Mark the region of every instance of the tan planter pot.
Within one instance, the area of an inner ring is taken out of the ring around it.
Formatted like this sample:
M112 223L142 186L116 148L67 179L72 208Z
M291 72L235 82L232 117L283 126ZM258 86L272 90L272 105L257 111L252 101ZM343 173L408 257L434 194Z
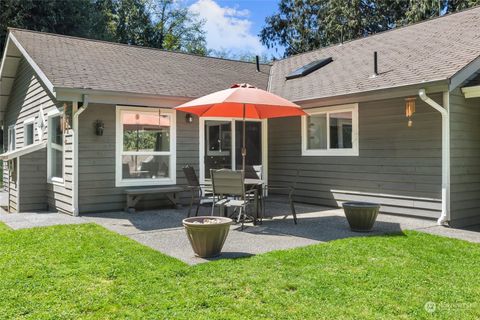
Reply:
M201 216L183 219L183 223L189 240L196 256L206 258L214 257L220 255L225 241L228 235L232 221L232 219L223 217L209 216ZM214 219L220 221L219 223L209 223L211 224L202 223L205 219L208 220Z

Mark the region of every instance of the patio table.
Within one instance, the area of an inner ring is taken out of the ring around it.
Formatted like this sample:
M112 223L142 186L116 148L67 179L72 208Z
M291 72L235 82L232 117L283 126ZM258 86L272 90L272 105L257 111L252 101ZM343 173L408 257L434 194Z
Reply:
M260 179L256 179L246 178L244 181L245 186L250 187L256 187L255 197L254 201L255 211L256 218L255 216L255 223L257 222L256 221L259 217L259 197L262 195L263 191L263 185L265 184L264 180Z

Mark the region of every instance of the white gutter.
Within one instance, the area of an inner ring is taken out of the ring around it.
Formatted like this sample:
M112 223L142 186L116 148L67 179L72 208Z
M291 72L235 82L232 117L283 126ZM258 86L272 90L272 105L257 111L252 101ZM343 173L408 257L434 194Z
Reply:
M88 107L89 102L88 95L83 95L83 103L82 107L75 112L73 116L73 131L72 135L73 143L73 167L74 165L73 180L72 194L73 202L72 211L74 216L79 216L78 195L79 186L78 179L78 163L79 159L78 155L79 151L78 145L79 139L79 123L78 121L80 114L84 112Z
M449 92L444 92L443 99L444 107L443 107L426 95L425 89L420 89L418 93L419 97L426 103L440 113L442 117L442 210L441 215L437 222L440 225L448 225L448 221L450 221L450 132L449 109Z

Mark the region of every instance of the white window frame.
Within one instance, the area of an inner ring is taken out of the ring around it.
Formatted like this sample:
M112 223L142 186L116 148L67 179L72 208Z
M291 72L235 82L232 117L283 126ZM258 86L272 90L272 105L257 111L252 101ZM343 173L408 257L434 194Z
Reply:
M8 126L7 137L7 145L8 151L14 151L16 148L16 128L15 124Z
M176 110L161 108L161 114L169 114L171 118L170 133L170 151L152 152L141 152L123 151L123 128L121 116L123 111L132 111L149 112L159 114L159 108L143 107L134 107L117 105L116 110L116 171L116 187L137 186L175 185L176 183ZM163 178L153 179L149 178L143 179L122 179L122 155L134 155L166 155L170 157L169 166L169 178Z
M207 156L230 156L231 152L231 150L220 150L219 151L213 150L207 150ZM206 136L207 141L206 142L208 147L210 145L210 141L209 132L210 128L213 127L218 126L219 128L220 126L219 131L221 135L221 125L219 124L207 124L207 130L205 134ZM232 125L230 120L226 121L224 122ZM221 149L221 142L220 144L220 149Z
M36 129L35 122L35 118L30 118L26 120L25 120L23 124L23 131L24 143L24 147L29 145L30 144L27 144L27 136L26 134L27 130L26 130L28 125L31 125L32 127L32 134L33 132L32 142L30 145L36 143L35 142L35 133Z
M302 156L359 156L359 136L358 113L358 104L348 104L342 105L309 109L304 109L304 111L311 115L325 114L327 119L327 149L308 149L307 138L308 140L307 129L307 116L302 116L301 122ZM330 148L330 113L339 113L341 112L352 112L352 148Z
M236 126L237 124L241 125L242 118L214 117L200 117L199 122L199 176L201 185L206 183L205 172L205 151L206 137L207 133L205 129L206 125L205 124L206 121L230 121L232 130L231 143L231 148L232 152L231 157L231 168L236 168L236 130ZM262 170L261 175L263 181L268 182L268 119L247 119L246 122L261 122L262 129Z
M63 144L61 148L62 154L62 166L63 164L62 173L62 177L52 177L51 162L52 162L51 153L51 149L53 148L57 150L61 150L59 146L51 142L52 118L59 116L61 121L61 112L57 110L53 110L48 113L47 118L47 124L48 122L47 129L47 179L48 183L59 185L64 185L65 171L65 132L62 133Z

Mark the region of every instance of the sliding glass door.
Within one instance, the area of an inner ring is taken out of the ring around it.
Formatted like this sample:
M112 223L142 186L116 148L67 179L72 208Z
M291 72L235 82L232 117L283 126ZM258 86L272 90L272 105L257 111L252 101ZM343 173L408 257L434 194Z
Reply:
M242 154L241 154L243 130L243 122L240 120L218 120L212 119L210 120L204 120L201 126L201 139L203 139L203 149L201 155L203 162L200 166L202 171L201 176L204 181L210 179L210 169L230 169L234 168L241 169L242 165ZM259 175L263 177L264 168L263 163L266 155L264 146L263 145L266 122L258 121L246 121L246 146L247 150L246 165L254 166Z
M246 157L246 166L254 166L258 168L262 165L262 123L257 121L246 121L246 139L245 144L247 152ZM236 120L235 123L236 136L235 150L236 168L241 170L242 166L242 156L241 152L242 146L243 126L243 122Z

